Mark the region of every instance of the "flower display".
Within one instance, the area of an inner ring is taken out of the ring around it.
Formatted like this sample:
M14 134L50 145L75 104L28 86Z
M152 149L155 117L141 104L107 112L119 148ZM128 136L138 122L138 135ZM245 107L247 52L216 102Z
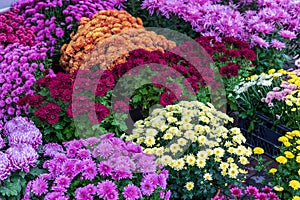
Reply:
M60 64L66 69L72 70L73 71L80 68L80 66L84 61L87 56L92 56L88 54L94 50L97 44L101 43L105 39L111 37L112 35L120 33L124 29L136 29L143 28L141 19L133 17L125 11L109 10L105 10L97 13L90 19L85 17L80 19L80 25L76 33L70 37L72 38L69 44L64 44L61 49L62 55L60 60ZM96 53L98 51L94 51Z
M233 127L228 129L224 126L233 119L225 114L217 110L210 104L206 105L196 101L181 101L175 105L169 105L165 108L161 109L154 109L150 116L143 120L137 121L133 130L132 135L124 136L126 140L134 141L142 146L144 152L152 154L156 156L156 162L168 168L170 175L170 188L174 188L173 198L183 198L187 199L207 197L211 197L218 188L226 190L226 186L238 182L243 179L242 175L247 172L241 167L249 163L248 158L252 153L251 149L244 146L245 139L238 128ZM180 177L185 177L184 181L180 181Z
M32 46L36 44L35 37L34 33L32 29L24 26L24 18L16 13L18 13L18 11L16 10L13 10L0 14L1 21L0 28L1 33L0 36L0 44L6 46L9 44L18 43L25 46Z
M33 0L25 0L23 1L17 1L13 3L12 7L19 10L19 14L25 18L24 26L32 28L36 36L36 40L47 43L47 48L50 52L51 55L59 53L59 49L65 42L65 37L70 35L71 32L77 29L77 24L83 16L84 17L91 18L95 14L101 10L111 9L109 10L115 9L114 6L121 6L123 1L119 1L116 5L114 1L88 0L80 1L72 0L62 1L62 0L53 2Z
M300 162L299 151L300 147L299 146L300 142L299 138L300 138L300 130L293 130L295 131L288 132L283 136L279 137L278 141L282 143L283 145L279 147L280 153L276 158L276 162L278 163L278 167L274 168L271 168L269 172L272 178L271 184L277 192L278 196L283 199L297 199L300 195L299 191L300 187L300 172L298 167Z
M1 148L0 154L2 158L0 164L1 173L1 177L0 181L4 181L11 173L19 170L23 170L25 172L29 172L30 167L35 167L38 158L37 147L42 144L42 136L41 132L37 128L31 120L30 122L27 118L21 117L17 117L5 123L2 136L8 141L7 144L3 141Z
M125 62L127 57L131 51L138 49L142 49L150 51L158 50L163 51L170 49L176 46L175 42L170 41L166 39L163 35L158 35L152 31L147 31L143 29L129 29L127 30L123 30L119 33L114 36L105 39L97 45L91 53L91 55L87 57L79 68L82 69L90 69L91 67L105 70L106 69L111 69L117 65ZM104 48L107 51L103 51ZM115 50L118 49L118 51Z
M289 119L297 119L299 115L299 99L298 97L300 81L299 80L299 70L288 71L284 70L279 70L271 69L268 74L254 75L250 77L245 81L240 83L235 89L237 96L240 100L240 107L243 111L243 116L253 116L256 112L258 110L271 117L272 119L288 126L291 128L295 129L299 128L299 124L294 120Z
M244 199L249 198L257 200L262 199L269 200L280 200L272 188L266 186L260 189L254 186L250 185L243 189L241 189L233 185L234 186L230 186L230 189L231 195L227 196L221 195L213 198L210 200L217 200L236 199Z
M209 37L202 36L195 39L200 45L202 45L212 58L219 72L222 77L226 91L228 102L231 108L237 110L236 101L233 94L234 87L244 78L246 78L251 75L255 72L255 68L252 62L256 57L255 52L249 48L251 46L247 42L231 37L223 37L217 38L213 36Z
M44 163L44 168L48 169L48 173L42 174L34 180L30 182L24 198L36 199L39 198L49 199L54 198L54 196L81 200L90 198L117 199L138 199L142 198L169 199L170 191L166 191L168 172L164 169L157 169L155 162L155 156L143 153L141 147L130 142L125 142L118 138L114 137L114 134L107 134L97 138L89 138L85 140L74 140L64 143L61 147L64 151L54 151L49 160Z
M155 11L168 17L172 14L178 15L186 21L191 23L194 29L204 35L209 36L230 36L245 40L251 40L253 44L268 48L271 45L259 35L266 36L277 32L278 36L281 36L281 40L288 39L294 39L300 27L299 21L297 21L299 11L297 11L299 4L289 0L283 4L279 2L270 1L255 1L256 10L252 9L250 3L246 1L236 3L226 4L215 0L187 2L181 1L167 2L163 4L159 2L151 0L145 0L142 4L142 8L147 9L153 14ZM280 25L275 27L274 23Z
M44 65L40 62L45 59L47 50L42 44L38 44L32 47L26 46L16 43L10 44L5 47L0 45L0 84L1 88L0 101L0 123L4 124L6 122L12 118L21 114L22 111L26 110L26 107L18 106L17 103L20 98L25 95L35 93L33 86L36 80L36 73L44 69ZM0 125L0 132L2 128Z

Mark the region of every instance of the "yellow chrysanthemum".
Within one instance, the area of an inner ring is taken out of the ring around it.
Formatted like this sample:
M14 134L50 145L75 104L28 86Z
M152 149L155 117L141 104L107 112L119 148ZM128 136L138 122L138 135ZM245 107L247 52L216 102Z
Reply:
M295 155L289 151L285 151L284 153L286 158L287 158L291 159L295 157Z
M296 180L292 180L289 182L289 186L293 188L294 190L298 190L300 187L300 182Z
M269 171L269 173L274 174L278 171L277 170L276 168L271 168Z
M253 149L253 153L259 155L263 154L264 153L264 149L263 149L260 147L256 147Z
M287 159L283 156L280 156L276 158L276 161L281 164L286 164L287 163Z

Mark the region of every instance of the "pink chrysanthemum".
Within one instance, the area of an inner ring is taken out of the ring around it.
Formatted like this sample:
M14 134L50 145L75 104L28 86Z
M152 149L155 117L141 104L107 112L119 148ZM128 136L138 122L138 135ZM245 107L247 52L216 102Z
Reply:
M242 195L242 191L239 189L235 187L235 188L230 189L231 192L233 196L238 197L238 198Z
M57 186L66 188L69 187L71 181L69 177L68 179L68 177L64 175L60 175L60 176L56 178L54 182Z
M105 176L111 175L112 169L108 162L107 161L103 161L99 163L98 166L98 170L100 174L100 175Z
M285 45L286 44L278 40L274 39L272 39L271 44L271 46L279 50L280 50L286 47Z
M144 195L149 196L155 191L156 187L150 182L146 181L142 181L141 184L141 190Z
M92 154L94 158L97 158L98 156L106 159L112 154L114 149L112 145L109 141L104 141L106 142L101 142L94 150Z
M247 186L246 190L245 191L246 194L250 194L255 195L259 192L257 188L252 186Z
M48 190L48 184L45 180L41 178L37 178L36 180L32 181L31 190L31 192L35 194L37 196L39 196L46 193Z
M88 180L93 180L96 176L97 175L97 171L96 164L94 163L90 163L89 165L85 167L84 172L83 171L82 176L86 178Z
M296 34L294 32L286 30L281 30L279 33L279 35L285 38L289 39L293 39L297 38Z
M117 191L117 187L115 183L109 180L106 180L100 183L98 183L97 188L97 192L100 197L100 198L104 198L105 197L113 191Z
M130 184L125 187L124 188L124 192L122 193L125 199L128 200L133 200L141 198L142 196L140 189L136 186L132 184Z

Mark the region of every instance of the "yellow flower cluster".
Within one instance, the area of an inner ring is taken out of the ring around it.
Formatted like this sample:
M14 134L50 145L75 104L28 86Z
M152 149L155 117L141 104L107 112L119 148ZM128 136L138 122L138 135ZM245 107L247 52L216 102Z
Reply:
M234 120L222 112L216 110L210 102L206 105L197 101L182 101L175 105L170 105L165 108L153 110L149 117L144 120L137 121L132 135L126 136L126 140L135 142L141 145L146 153L157 155L157 163L170 167L177 171L186 169L195 166L200 170L204 170L210 168L212 162L217 164L217 168L218 172L225 176L236 179L238 175L248 173L240 167L249 163L248 158L252 153L251 147L246 148L243 144L246 140L239 128L235 128L226 129L226 124ZM213 174L205 173L203 177L206 181L212 180Z
M283 147L280 147L282 155L276 157L276 161L281 165L278 169L274 168L269 169L269 173L274 175L275 178L280 177L284 182L288 181L288 186L283 186L277 185L273 188L277 191L280 192L284 190L291 190L291 192L294 190L299 190L300 188L300 164L300 131L298 130L293 130L295 131L287 132L285 135L278 138L278 141L283 143ZM298 197L294 195L293 199L298 199ZM275 175L278 174L278 176ZM289 173L286 172L291 172ZM284 174L289 174L287 175Z

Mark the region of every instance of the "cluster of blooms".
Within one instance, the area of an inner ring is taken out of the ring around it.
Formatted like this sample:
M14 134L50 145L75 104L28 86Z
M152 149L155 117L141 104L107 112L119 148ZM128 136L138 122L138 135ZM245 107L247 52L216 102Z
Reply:
M107 87L113 85L114 79L110 72L107 71L102 73L102 77L100 80L96 79L98 83L95 88L92 87L93 79L88 79L88 73L91 75L92 73L87 72L81 73L82 77L77 77L76 82L72 80L75 76L65 73L49 74L38 80L37 85L39 88L38 93L46 88L49 95L49 97L38 94L34 95L26 95L17 102L21 106L29 106L35 109L34 114L36 117L42 121L46 121L50 124L56 124L59 120L60 112L65 112L71 118L87 114L90 120L94 124L99 123L107 117L110 113L109 109L105 106L99 103L93 104L87 96L76 96L72 99L74 90L75 94L85 91L89 91L93 92L96 91L96 96L104 96L108 89ZM98 78L99 74L93 72L94 78ZM95 110L96 116L92 115Z
M140 48L151 50L155 50L159 49L163 50L173 48L176 44L173 42L167 40L164 36L155 34L155 32L144 30L141 19L133 17L125 11L107 10L109 11L101 11L94 15L92 19L82 18L80 22L80 25L75 35L71 37L72 39L69 44L65 44L61 49L62 55L60 61L61 65L66 69L68 69L72 72L77 69L89 69L93 66L99 66L100 69L110 69L116 64L124 62L129 51Z
M43 167L47 169L49 173L42 174L34 180L28 183L27 190L24 199L30 199L31 195L47 200L57 198L83 200L97 198L109 200L123 199L130 200L139 199L147 196L157 199L163 199L168 200L170 197L170 191L165 191L167 185L168 171L156 168L155 156L143 153L141 147L130 142L125 142L118 138L114 137L114 134L106 134L98 138L94 137L82 140L74 140L69 142L63 143L63 146L53 143L44 145L45 155L51 158L44 163ZM135 176L140 172L142 176Z
M20 14L25 18L24 25L33 29L37 40L46 42L48 48L53 55L55 48L60 48L59 39L71 33L72 28L79 22L82 17L91 18L93 15L101 10L110 10L115 9L114 6L122 6L122 1L118 1L86 0L81 1L73 0L60 0L51 2L44 0L43 1L37 0L21 0L14 3L12 7L18 9Z
M231 195L229 196L217 196L211 199L212 200L218 200L237 199L244 199L248 198L256 200L262 200L260 199L269 200L279 200L281 199L277 197L276 193L274 193L272 188L266 186L260 190L257 187L249 185L244 189L240 189L234 185L233 184L230 188Z
M267 94L266 97L262 99L262 103L263 102L267 103L269 107L274 107L273 100L281 101L285 101L285 103L289 106L291 106L300 107L300 97L299 99L300 93L299 94L300 88L300 70L296 70L289 72L281 70L284 74L285 79L281 82L279 87L274 87L271 92L270 90ZM270 70L269 72L270 74L274 73L275 70Z
M215 89L219 86L215 84L214 75L214 71L206 65L204 61L197 57L190 44L186 43L184 44L164 53L160 51L149 51L142 49L138 49L130 52L126 62L115 66L112 70L112 72L120 77L129 71L132 76L133 77L141 72L133 69L148 63L152 71L151 81L157 88L165 87L165 91L160 96L160 103L164 106L172 104L178 97L183 96L182 88L178 85L179 82L173 80L180 78L184 78L183 83L185 88L188 88L189 92L196 94L200 89L200 87L211 86ZM199 63L202 63L201 66L195 66ZM154 75L156 71L159 74Z
M240 12L238 8L244 8L243 4L239 5L232 3L228 5L222 5L218 0L199 0L191 2L187 2L183 0L160 2L153 0L144 0L142 4L142 9L148 9L152 15L155 11L169 17L170 14L175 14L182 18L187 22L190 22L195 31L207 36L232 36L244 40L251 40L252 44L267 48L270 46L279 49L285 48L286 46L283 40L288 40L295 39L300 29L299 10L300 3L292 0L278 1L266 0L268 1L256 1L256 10L247 10L244 12ZM273 34L277 34L276 38L280 36L280 41L274 38L270 41L266 41L261 36L267 36Z
M87 57L91 57L90 62L91 66L87 66L86 69L96 64L98 59L99 55L104 56L105 52L101 47L97 48L96 47L108 38L125 30L126 29L139 29L143 28L142 21L140 18L136 18L132 16L127 12L123 10L122 11L112 10L103 10L93 15L92 19L86 18L81 18L79 27L76 34L71 35L71 40L69 44L64 44L61 50L62 54L61 56L60 63L64 69L70 70L72 72L80 68L83 63L85 62ZM100 63L104 60L100 60L98 63ZM109 55L111 52L109 50Z
M211 55L214 61L217 61L217 63L221 63L220 70L220 74L223 76L239 76L239 70L253 65L251 63L256 57L255 52L248 47L250 46L248 43L232 37L225 37L217 38L213 36L211 37L206 36L202 36L195 39L199 44L203 46L206 51Z
M240 94L245 93L254 88L253 86L264 87L271 87L277 79L278 82L278 78L283 76L285 74L285 70L279 70L275 73L269 73L271 74L262 73L259 75L253 75L240 82L235 88L234 90L237 95L242 95ZM256 87L255 89L257 89Z
M298 129L300 124L296 122L300 114L299 110L300 100L299 86L300 84L299 74L299 70L288 71L281 69L276 71L275 69L268 70L268 74L263 73L260 75L254 75L248 78L235 87L235 93L237 94L237 98L241 100L240 103L240 108L244 111L249 113L249 111L254 112L251 114L255 114L256 110L261 113L265 114L274 120L279 120L279 122L293 129ZM263 104L260 102L264 102Z
M21 117L16 117L5 124L3 132L3 136L7 138L8 142L8 146L4 152L0 151L0 182L4 180L13 172L18 170L22 170L26 172L29 172L31 166L34 167L36 162L38 158L38 154L36 150L38 146L42 144L42 135L39 130L31 120L30 122L27 118ZM7 146L2 139L0 145L0 149L1 149Z
M19 11L15 10L13 10L0 14L0 44L5 46L9 44L18 43L24 45L33 46L36 42L35 43L35 38L33 30L31 28L25 27L23 25L24 19L23 17L18 15L17 12Z
M212 182L220 184L228 183L232 180L238 179L239 174L248 173L240 167L240 164L245 165L249 163L248 158L252 153L251 148L246 148L243 144L246 140L238 128L227 129L224 125L233 120L223 113L215 109L212 105L208 103L209 107L204 104L196 101L181 101L175 105L169 105L165 108L161 109L156 109L144 120L136 121L132 136L125 136L126 140L134 141L144 147L144 152L153 154L157 156L157 163L170 167L169 173L177 174L188 168L190 175L184 175L190 179L197 177L197 182L207 183L208 184ZM196 189L202 190L199 184ZM221 178L218 174L222 174ZM224 185L219 186L224 188ZM197 175L192 174L197 173Z
M32 47L26 46L21 45L16 43L5 46L0 46L0 85L1 89L0 96L0 131L2 128L3 124L11 118L11 117L18 116L24 108L17 106L17 102L22 95L31 94L36 93L32 88L36 80L35 74L38 70L42 70L44 67L44 65L38 61L45 59L47 49L43 47L43 44L38 44Z
M275 189L278 193L278 195L283 194L283 193L292 195L294 196L281 196L285 199L300 199L300 170L299 168L300 158L299 154L300 150L300 130L295 130L291 132L287 132L284 136L279 137L278 141L284 144L280 147L280 155L275 158L278 164L278 168L271 168L269 171L273 178L272 183Z

